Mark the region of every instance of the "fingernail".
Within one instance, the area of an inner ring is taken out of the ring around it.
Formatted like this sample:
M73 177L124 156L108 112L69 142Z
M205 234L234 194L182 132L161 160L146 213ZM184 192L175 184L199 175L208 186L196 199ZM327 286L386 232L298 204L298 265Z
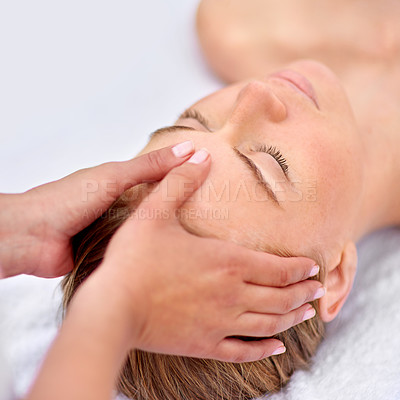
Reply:
M316 314L316 310L313 308L308 309L305 313L304 313L302 321L303 321L313 318Z
M197 164L199 164L203 162L208 158L209 154L207 150L205 149L201 149L195 152L195 154L186 162Z
M282 346L280 347L273 352L272 355L277 355L282 354L286 352L286 347L284 346Z
M315 293L313 300L319 299L320 298L324 296L326 292L325 288L323 287L321 288L319 288Z
M315 265L311 270L309 276L310 277L312 277L318 274L320 270L320 267L317 265Z
M185 141L172 147L172 150L175 156L178 157L184 157L190 154L194 149L194 145L192 141Z

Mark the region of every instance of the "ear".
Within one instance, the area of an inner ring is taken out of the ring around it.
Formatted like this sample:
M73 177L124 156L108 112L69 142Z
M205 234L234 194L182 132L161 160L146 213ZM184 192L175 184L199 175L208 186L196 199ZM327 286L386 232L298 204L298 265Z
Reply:
M324 322L330 322L335 318L345 302L351 290L355 276L357 265L357 252L355 244L352 242L348 242L345 246L341 254L339 263L337 263L328 268L325 284L326 292L325 296L320 299L319 304L319 315Z

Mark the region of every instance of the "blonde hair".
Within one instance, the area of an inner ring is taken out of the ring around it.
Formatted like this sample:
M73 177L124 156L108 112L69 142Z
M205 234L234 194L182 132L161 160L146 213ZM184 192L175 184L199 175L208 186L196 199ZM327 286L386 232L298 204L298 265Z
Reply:
M313 320L308 320L282 333L275 336L285 344L287 351L281 355L250 363L232 363L206 359L202 359L151 353L139 350L131 350L121 371L117 386L119 391L129 398L140 400L244 400L255 398L267 393L276 392L286 384L295 370L308 368L311 360L323 336L324 325L318 315ZM66 309L79 285L100 265L109 241L118 228L132 212L132 204L128 199L121 197L110 209L87 228L74 237L72 242L74 253L74 270L62 280L64 310ZM318 309L317 304L312 304ZM250 338L244 340L255 340Z

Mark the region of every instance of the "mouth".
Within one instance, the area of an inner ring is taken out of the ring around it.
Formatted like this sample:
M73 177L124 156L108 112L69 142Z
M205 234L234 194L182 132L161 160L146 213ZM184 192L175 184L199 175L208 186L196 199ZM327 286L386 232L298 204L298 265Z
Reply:
M304 95L312 101L318 110L320 109L315 92L314 88L309 80L304 76L297 72L288 69L286 70L279 71L268 76L281 79L289 83L296 90Z

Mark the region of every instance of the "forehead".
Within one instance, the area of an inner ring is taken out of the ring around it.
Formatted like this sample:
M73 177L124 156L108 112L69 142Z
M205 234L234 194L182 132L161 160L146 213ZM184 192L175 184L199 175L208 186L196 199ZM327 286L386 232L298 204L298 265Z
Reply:
M212 146L212 142L206 142L213 159L210 174L202 186L183 207L182 220L188 230L204 236L225 239L256 249L286 249L291 253L298 255L308 255L316 249L320 251L322 246L332 242L333 238L340 233L343 227L339 222L343 219L342 212L348 210L352 194L351 190L344 191L341 176L346 175L346 164L340 161L334 148L318 142L313 147L314 155L310 158L310 152L305 152L298 148L294 148L294 153L285 156L295 164L302 163L293 195L284 197L283 209L279 210L264 198L254 198L253 187L248 185L250 175L246 175L242 166L238 166L226 152L218 152L219 149ZM155 141L148 151L178 142L183 139L215 134L181 130L178 134L164 135Z
M241 81L224 87L202 98L192 105L192 107L207 115L207 117L210 121L210 123L216 126L220 126L224 124L227 118L231 113L238 95L243 87L251 80L247 80L245 81Z
M300 193L297 200L288 201L282 212L274 208L271 204L249 200L243 193L233 201L222 196L218 198L227 182L231 184L237 182L240 171L234 168L230 159L221 156L215 157L214 149L209 147L213 160L211 173L204 185L211 182L215 192L206 198L200 196L200 191L194 195L192 200L183 206L182 222L188 230L201 235L222 238L256 249L286 249L293 254L300 255L316 256L316 248L320 253L341 235L354 209L354 198L360 186L357 144L355 137L353 122L346 112L334 114L335 108L319 119L313 120L307 119L301 113L295 114L283 124L267 132L268 137L278 141L285 156L296 171L296 186ZM226 87L200 100L193 107L204 113L213 125L220 127L224 125L233 108L240 90L246 85L247 81ZM162 145L169 145L177 142L183 138L180 134L168 139L163 138ZM189 136L198 133L189 131Z

